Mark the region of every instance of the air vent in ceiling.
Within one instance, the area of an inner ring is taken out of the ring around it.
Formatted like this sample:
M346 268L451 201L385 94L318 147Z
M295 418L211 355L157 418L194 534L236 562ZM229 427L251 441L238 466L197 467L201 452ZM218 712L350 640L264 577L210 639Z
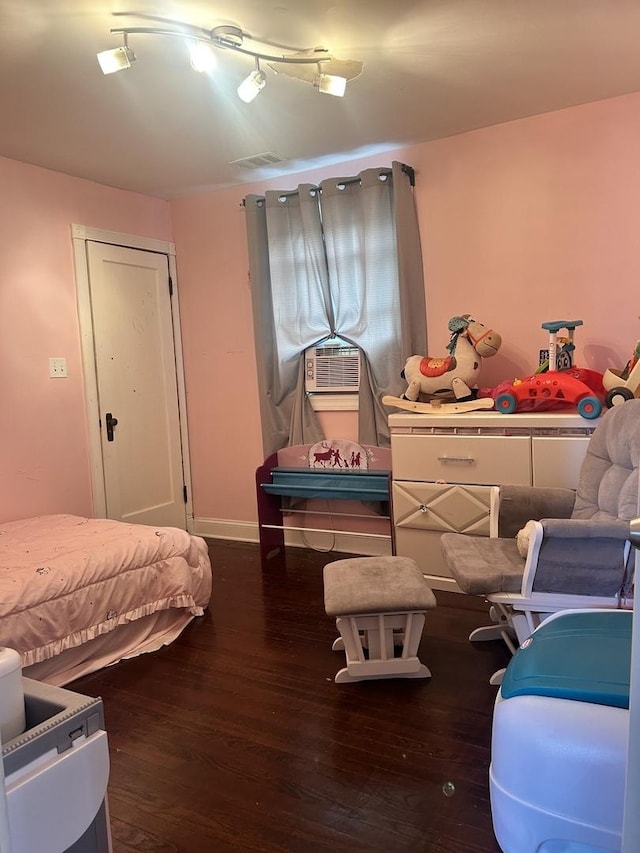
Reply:
M258 154L232 161L228 164L247 169L255 169L264 168L284 161L284 158L277 154L269 152Z

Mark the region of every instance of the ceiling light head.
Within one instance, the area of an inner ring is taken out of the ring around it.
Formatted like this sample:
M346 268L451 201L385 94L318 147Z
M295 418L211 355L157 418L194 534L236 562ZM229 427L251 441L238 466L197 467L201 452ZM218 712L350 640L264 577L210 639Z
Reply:
M314 83L322 94L323 93L339 97L343 97L346 90L347 79L342 76L319 73L315 79Z
M246 77L238 87L237 92L239 98L246 103L252 102L264 87L266 83L266 74L260 69L258 60L256 58L256 67L247 78Z
M127 33L123 33L123 45L117 48L100 52L96 55L103 74L110 74L131 67L131 63L137 59L133 51L128 46Z
M132 49L125 45L114 49L102 51L97 54L98 61L103 74L110 74L131 67L131 63L137 59Z
M216 58L210 46L203 42L197 41L192 46L190 52L190 62L191 66L194 70L202 73L210 71L216 66Z

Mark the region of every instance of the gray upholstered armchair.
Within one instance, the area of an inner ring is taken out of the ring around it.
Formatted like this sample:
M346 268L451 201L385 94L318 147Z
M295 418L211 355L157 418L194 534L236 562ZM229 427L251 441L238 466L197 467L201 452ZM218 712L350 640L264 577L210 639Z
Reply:
M591 607L633 607L633 563L629 543L629 521L638 515L638 468L640 457L640 400L629 400L606 412L591 438L581 470L577 491L549 488L502 486L499 490L498 538L487 538L451 533L442 534L441 544L444 557L453 577L464 592L485 597L491 604L490 614L494 624L472 632L469 639L478 640L502 637L512 650L527 637L546 616L560 610Z

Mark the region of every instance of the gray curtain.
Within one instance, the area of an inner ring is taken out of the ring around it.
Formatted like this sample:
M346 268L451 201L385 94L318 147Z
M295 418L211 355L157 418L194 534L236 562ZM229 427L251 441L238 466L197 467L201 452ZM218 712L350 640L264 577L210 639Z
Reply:
M250 195L245 201L263 440L265 456L284 446L316 442L325 437L304 389L304 349L336 335L357 345L363 354L359 398L359 441L364 444L389 445L387 411L380 401L383 394L400 394L405 386L399 374L408 355L427 352L425 304L420 241L411 186L412 170L396 162L391 169L369 169L354 177L324 180L319 187L302 184L293 192L268 191L264 198Z

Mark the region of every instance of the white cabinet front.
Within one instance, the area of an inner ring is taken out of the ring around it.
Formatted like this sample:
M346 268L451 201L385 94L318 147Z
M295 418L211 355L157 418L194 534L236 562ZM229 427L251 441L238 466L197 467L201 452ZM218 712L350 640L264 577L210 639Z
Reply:
M488 484L503 483L518 485L531 485L531 445L529 437L438 435L397 435L392 438L393 477L400 480L427 480L454 483Z
M492 487L480 486L393 481L393 498L394 516L396 528L414 528L444 532L459 532L489 535L492 500Z
M390 415L393 485L393 512L397 554L414 558L434 588L458 589L442 559L440 545L441 534L450 531L482 536L495 535L498 488L500 484L575 488L583 458L596 423L585 420L575 413L536 413L508 416L492 412L479 412L452 416L410 415Z
M557 437L545 436L534 436L532 440L532 453L533 485L545 487L577 488L580 470L590 439L586 436L573 437L561 436Z
M396 544L397 553L414 559L425 575L434 576L450 575L441 556L439 544L441 534L445 532L459 532L486 536L490 534L492 519L496 517L492 510L497 498L497 487L453 484L444 484L404 481L394 481L392 488Z

